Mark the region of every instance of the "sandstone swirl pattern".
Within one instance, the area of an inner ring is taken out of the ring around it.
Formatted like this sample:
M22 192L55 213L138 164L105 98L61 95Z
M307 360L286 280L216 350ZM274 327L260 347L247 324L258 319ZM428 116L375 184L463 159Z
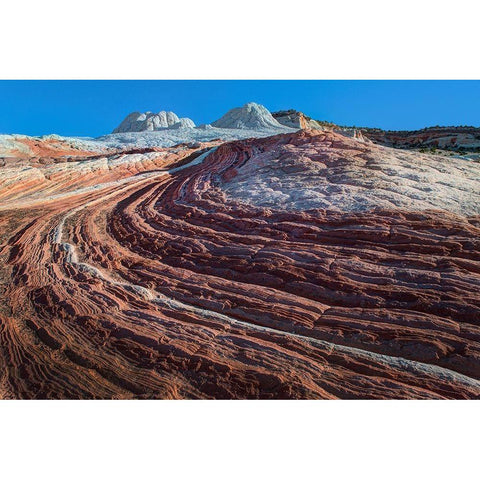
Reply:
M478 206L478 164L438 165L444 158L422 161L414 154L363 143L333 133L304 131L267 138L149 153L149 164L122 163L97 175L98 188L61 189L61 195L43 202L35 191L2 203L1 224L2 303L0 313L0 394L8 398L480 398L480 221ZM432 182L431 191L418 190L423 181L415 167L402 180L387 169L415 163ZM309 195L291 196L307 181ZM257 189L268 188L263 197Z

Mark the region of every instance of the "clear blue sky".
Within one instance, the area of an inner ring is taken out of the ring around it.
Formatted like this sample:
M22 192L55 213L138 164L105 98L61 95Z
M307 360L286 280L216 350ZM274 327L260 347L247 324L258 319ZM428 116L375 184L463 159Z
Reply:
M292 108L299 110L316 119L332 121L342 125L368 126L389 129L414 129L437 125L469 125L480 126L480 81L221 81L99 81L0 81L0 133L21 133L31 135L55 133L62 135L97 136L111 132L127 114L133 111L149 111L172 110L180 116L191 117L197 124L213 122L231 108L252 101L263 104L271 111Z

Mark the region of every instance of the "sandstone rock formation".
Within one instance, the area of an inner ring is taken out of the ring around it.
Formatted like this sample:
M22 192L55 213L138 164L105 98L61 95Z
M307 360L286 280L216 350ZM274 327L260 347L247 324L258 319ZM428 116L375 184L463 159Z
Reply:
M195 124L191 119L187 118L180 118L178 122L174 123L170 128L178 129L179 128L195 128Z
M136 112L129 114L113 132L114 133L136 132L153 131L165 128L192 128L196 126L190 118L180 118L173 112L162 111L156 114L151 112L139 113L141 112Z
M480 222L477 184L480 165L383 147L330 132L300 131L262 138L139 151L80 152L78 157L36 158L29 167L36 170L39 183L18 181L0 186L0 398L480 398ZM26 159L16 176L28 175ZM255 195L255 185L261 185L265 195Z
M273 112L272 115L279 123L285 126L296 129L313 129L324 130L325 128L323 125L307 116L303 113L292 109L283 111Z
M227 112L224 116L212 123L212 126L220 128L237 129L269 129L282 128L282 126L263 105L260 105L252 102L246 104L242 107L235 108Z
M376 143L399 148L432 148L473 150L480 151L480 128L470 127L430 127L422 130L410 131L386 131L379 129L363 129L362 131L365 136Z
M283 131L303 129L310 129L334 131L349 136L387 146L398 148L434 148L455 150L480 151L480 128L470 127L432 127L414 131L386 131L379 128L363 128L340 126L330 122L315 120L303 113L292 109L271 113L263 106L252 102L240 107L232 109L219 119L211 124L202 124L197 129L203 131L211 129L218 129L218 138L227 137L222 131L229 130L239 132L234 135L238 138L245 137L240 132L248 130L251 136L257 136L262 132L273 134ZM130 113L113 132L114 134L127 133L155 132L167 129L195 129L195 124L190 118L180 118L173 112L162 111L156 114L151 112L142 113L138 112Z
M314 209L342 212L364 212L380 208L388 210L393 208L414 211L424 211L438 209L468 216L480 215L480 164L450 157L446 167L444 157L386 148L369 143L355 137L350 138L331 132L326 132L322 135L315 131L304 135L296 134L289 142L273 144L271 138L255 141L258 151L246 162L236 169L234 177L229 176L229 182L224 185L224 193L243 203L289 211L306 211Z
M407 131L390 131L377 128L362 128L342 126L329 122L314 120L301 112L292 109L283 111L273 112L272 116L281 124L288 127L298 129L313 129L335 131L344 135L360 139L364 141L372 141L378 144L398 148L404 148L427 149L432 148L452 150L480 151L480 128L466 126L456 127L430 127L419 130Z
M23 135L0 135L0 161L4 162L10 158L14 163L18 160L33 161L51 159L65 158L71 156L79 157L84 156L89 156L109 149L107 146L92 141L62 137L54 135L49 135L41 137L31 137Z

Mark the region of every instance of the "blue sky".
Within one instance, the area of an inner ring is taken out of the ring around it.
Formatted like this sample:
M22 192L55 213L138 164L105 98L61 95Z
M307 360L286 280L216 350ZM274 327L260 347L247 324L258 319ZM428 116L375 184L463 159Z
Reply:
M437 125L469 125L480 126L480 81L271 81L267 80L237 81L220 80L194 81L19 81L0 81L0 133L21 133L31 135L55 133L62 135L97 136L111 132L127 114L133 111L149 111L172 110L180 116L191 117L197 124L213 122L231 108L253 101L263 104L271 111L292 108L299 110L316 119L332 121L342 125L368 126L389 129L414 129Z

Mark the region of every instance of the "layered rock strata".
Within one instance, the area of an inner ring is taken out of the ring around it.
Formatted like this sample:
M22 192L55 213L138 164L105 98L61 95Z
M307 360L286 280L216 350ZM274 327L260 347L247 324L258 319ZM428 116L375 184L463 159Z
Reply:
M464 174L464 180L475 181L475 171L461 165L443 164L444 176L427 180L433 189L451 180L443 200L435 204L436 192L429 203L419 189L423 157L416 162L413 152L400 152L331 133L305 131L266 138L199 146L172 160L165 168L150 169L85 191L76 190L54 202L2 203L1 224L0 395L8 398L480 398L480 219L475 198L467 211L461 196L453 196L460 186L449 177ZM268 187L285 195L281 202L266 205L261 197L246 197L239 185L247 178L253 183L277 176ZM291 193L313 175L328 201L324 204L298 205ZM344 199L360 191L368 201L361 207ZM408 169L409 161L413 168L387 182L393 166ZM383 203L397 195L413 202ZM425 163L425 176L440 166ZM374 201L385 190L385 198L375 206Z

